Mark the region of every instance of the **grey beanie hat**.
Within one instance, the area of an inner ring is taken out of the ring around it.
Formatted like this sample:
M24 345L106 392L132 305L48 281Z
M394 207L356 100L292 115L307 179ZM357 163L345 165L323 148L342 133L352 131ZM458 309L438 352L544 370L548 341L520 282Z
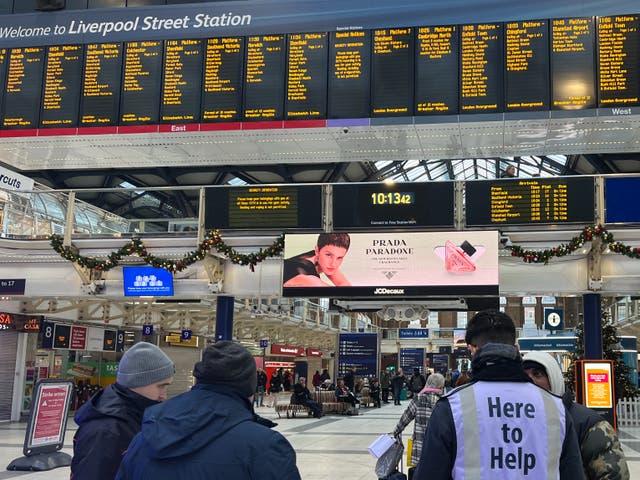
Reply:
M257 382L257 370L255 361L251 353L242 345L229 341L220 341L208 347L203 353L201 361L196 363L194 367L193 376L197 379L197 383L226 385L235 389L247 398L255 393Z
M174 376L175 372L175 366L172 360L158 347L150 343L144 342L140 342L127 350L120 361L117 374L117 383L128 388L135 388L149 385Z

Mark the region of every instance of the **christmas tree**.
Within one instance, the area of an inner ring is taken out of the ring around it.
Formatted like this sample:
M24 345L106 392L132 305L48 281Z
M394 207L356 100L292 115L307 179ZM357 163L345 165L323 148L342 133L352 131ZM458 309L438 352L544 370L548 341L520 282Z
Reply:
M640 391L636 385L632 384L630 377L630 369L622 360L622 355L620 341L616 328L611 319L608 309L602 309L601 314L603 354L603 359L614 361L614 374L616 385L616 393L619 398L632 398L640 395ZM567 379L568 387L573 390L575 386L575 361L584 359L584 322L579 322L574 329L577 337L576 348L572 355L572 361L567 373Z

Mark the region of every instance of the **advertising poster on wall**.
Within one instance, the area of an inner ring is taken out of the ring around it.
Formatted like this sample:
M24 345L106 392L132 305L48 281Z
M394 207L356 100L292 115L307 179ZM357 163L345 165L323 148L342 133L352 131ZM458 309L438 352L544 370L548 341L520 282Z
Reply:
M376 297L447 296L462 295L489 296L498 294L498 233L494 231L477 232L420 232L296 234L286 235L285 240L283 278L283 296L290 297L320 296L325 297Z

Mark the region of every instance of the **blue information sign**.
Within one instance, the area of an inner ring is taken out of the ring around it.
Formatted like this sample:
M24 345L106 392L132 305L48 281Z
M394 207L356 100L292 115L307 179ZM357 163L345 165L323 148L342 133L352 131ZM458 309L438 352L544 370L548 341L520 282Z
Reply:
M400 366L405 374L406 375L412 373L414 368L418 368L421 374L424 370L425 348L400 348Z
M606 178L605 181L606 223L635 223L640 222L640 205L637 200L637 193L640 188L640 177L634 177L616 178Z
M537 350L544 351L575 351L576 347L576 337L556 336L546 336L548 337L528 338L521 338L517 340L520 350L523 351Z
M153 325L143 325L142 330L142 335L145 336L151 336L153 333Z
M445 375L449 368L449 354L431 354L431 358L430 367L433 368L436 373L440 373Z
M358 376L377 376L378 350L378 339L377 334L363 333L356 333L352 334L339 334L339 347L338 372L341 377L348 369L355 368Z
M0 279L0 294L5 295L24 295L25 289L26 279Z
M268 346L268 340L266 339L261 339L260 342L260 348L267 348Z
M399 338L429 338L429 329L409 328L399 328Z
M551 331L560 330L564 329L563 316L563 309L544 308L544 328Z
M192 337L192 330L184 329L183 329L181 333L181 338L183 341L187 341L191 339Z

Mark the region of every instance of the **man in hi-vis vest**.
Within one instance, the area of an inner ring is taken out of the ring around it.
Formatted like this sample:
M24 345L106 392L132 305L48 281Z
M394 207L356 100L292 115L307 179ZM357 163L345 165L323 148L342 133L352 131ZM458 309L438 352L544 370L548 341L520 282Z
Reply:
M516 346L515 327L512 319L503 313L494 311L483 311L476 314L468 323L465 340L471 350L472 358L471 368L473 381L452 391L436 404L427 427L421 456L413 480L481 479L520 480L564 479L579 480L584 478L578 442L570 415L566 412L561 399L532 383L524 372L520 355Z

